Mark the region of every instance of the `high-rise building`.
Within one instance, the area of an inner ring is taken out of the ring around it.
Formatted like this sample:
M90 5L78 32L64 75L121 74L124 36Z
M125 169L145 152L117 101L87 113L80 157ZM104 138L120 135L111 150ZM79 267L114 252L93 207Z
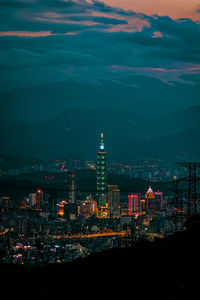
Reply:
M68 177L69 187L70 188L69 195L69 203L74 204L76 200L75 197L76 199L75 188L75 174L74 172L70 172Z
M101 137L100 148L98 152L97 153L97 190L98 206L105 206L107 202L107 180L106 161L106 153L104 150L104 144L103 137L103 133L101 133Z
M146 206L147 202L146 204L146 199L141 199L140 203L141 207L141 213L144 214L146 213Z
M2 208L8 208L9 207L10 197L8 196L4 196L0 197L0 204Z
M36 210L40 210L41 208L41 207L43 200L43 191L41 189L37 189L36 196L35 208Z
M36 202L36 193L30 193L28 198L29 200L29 204L31 208L35 206Z
M58 210L57 215L58 213L58 218L63 219L65 216L65 212L64 208L67 203L64 199L63 201L61 201L58 205Z
M81 216L85 216L87 218L91 217L92 215L96 215L97 209L97 205L96 201L94 201L91 194L87 196L85 201L81 201L79 204L79 215Z
M162 209L163 207L163 192L160 192L159 190L156 192L154 192L155 200L155 205L156 211L158 211Z
M80 206L80 214L81 216L85 216L87 218L91 217L92 214L91 203L89 200L84 200L86 201L81 201Z
M108 210L111 218L112 217L119 217L120 215L120 191L117 186L118 185L108 185Z
M104 205L106 206L100 206L97 208L96 215L97 218L109 218L108 208L108 204Z
M150 186L146 193L145 197L146 203L146 212L151 213L155 213L156 208L155 205L155 197L152 189L151 188Z
M129 194L128 197L128 215L133 215L140 212L141 209L140 204L141 196L140 194L132 193L134 194Z

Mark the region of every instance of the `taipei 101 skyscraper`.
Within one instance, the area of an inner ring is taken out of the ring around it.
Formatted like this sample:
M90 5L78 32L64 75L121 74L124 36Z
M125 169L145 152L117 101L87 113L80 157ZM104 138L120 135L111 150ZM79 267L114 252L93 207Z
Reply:
M106 160L106 153L104 150L104 144L103 137L103 133L101 133L101 138L99 150L97 153L97 190L98 206L105 206L107 202L107 179Z

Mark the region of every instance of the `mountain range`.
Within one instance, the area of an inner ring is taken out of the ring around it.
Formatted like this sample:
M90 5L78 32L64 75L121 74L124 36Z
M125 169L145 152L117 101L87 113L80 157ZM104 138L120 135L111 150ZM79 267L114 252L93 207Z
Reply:
M185 76L179 79L183 82L164 82L160 79L151 77L138 75L126 76L120 78L116 75L114 80L99 79L95 81L71 81L54 83L0 91L0 119L9 122L15 120L21 120L34 123L50 119L63 112L70 109L74 109L97 110L95 109L119 110L123 109L137 115L146 117L150 116L164 115L180 111L185 109L190 106L199 105L199 99L195 96L200 94L199 76L195 75Z
M49 119L33 124L16 121L14 123L2 121L0 136L2 146L0 153L10 155L19 155L25 158L53 159L70 157L75 158L95 158L96 152L98 148L100 133L104 132L104 138L105 148L110 158L117 159L123 158L132 159L144 157L158 157L156 158L168 157L180 154L196 155L200 154L200 106L194 106L177 112L164 114L155 116L138 114L128 110L127 111L125 106L123 110L115 109L69 109Z

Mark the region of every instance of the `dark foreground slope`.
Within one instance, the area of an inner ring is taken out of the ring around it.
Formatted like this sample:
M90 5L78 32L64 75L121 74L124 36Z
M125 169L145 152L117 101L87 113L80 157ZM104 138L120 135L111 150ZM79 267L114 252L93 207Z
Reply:
M175 234L169 237L152 243L143 241L135 242L132 247L121 249L115 249L86 257L87 258L63 265L54 265L30 268L17 266L5 265L1 265L1 292L6 292L6 298L11 299L71 299L76 298L83 299L108 298L113 299L118 296L125 299L132 299L136 298L141 299L172 299L199 299L200 295L199 272L200 262L199 258L200 248L198 244L200 238L199 231L200 225L196 224L183 232Z

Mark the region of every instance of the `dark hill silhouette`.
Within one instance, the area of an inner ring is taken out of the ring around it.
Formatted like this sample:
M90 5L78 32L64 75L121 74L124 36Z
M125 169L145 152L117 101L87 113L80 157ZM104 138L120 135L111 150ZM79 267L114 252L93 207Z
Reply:
M189 106L198 104L198 97L191 97L191 95L198 95L200 87L198 77L195 85L173 83L171 85L163 83L161 80L155 78L143 76L130 76L113 81L103 80L97 84L82 82L72 82L74 81L55 83L5 91L0 91L0 100L1 108L0 116L7 121L14 120L25 120L38 121L43 119L47 119L59 113L72 108L96 109L98 108L109 109L127 107L132 112L136 112L146 116L150 113L156 115L162 113L177 111Z
M200 107L197 106L177 113L154 116L150 114L147 116L141 116L130 111L113 109L114 110L92 110L74 109L68 110L49 120L33 125L21 123L13 124L8 122L1 125L0 138L2 142L1 154L13 155L13 149L15 149L15 155L20 155L26 158L37 157L41 159L52 159L65 158L70 156L75 159L95 157L98 143L97 138L102 130L105 134L105 142L106 150L112 159L118 159L124 157L128 159L144 157L156 157L159 153L159 158L162 156L168 158L180 153L187 153L192 156L200 153L200 143L198 137L200 133Z
M50 194L54 192L62 197L66 197L66 193L69 188L66 181L68 177L68 173L35 172L35 173L26 174L22 174L14 176L7 176L1 177L0 182L0 187L1 193L7 195L7 194L15 196L22 197L26 194L28 194L31 192L35 192L36 188L41 188L45 192ZM108 184L116 184L119 188L121 193L130 193L135 192L145 194L148 187L151 186L155 190L160 190L169 195L173 193L173 186L172 182L152 182L146 181L140 178L132 178L126 175L108 174ZM77 190L85 192L96 192L96 171L92 170L80 170L76 172L76 180ZM50 176L54 176L54 180L48 183L45 179L46 174L48 178Z
M91 255L85 258L61 265L52 265L41 267L28 267L12 265L1 265L1 274L2 294L5 290L7 298L19 296L28 299L67 299L70 297L85 299L105 298L114 299L118 297L126 299L133 299L137 297L141 299L167 299L171 300L182 299L199 299L200 292L199 281L199 266L200 268L199 253L200 249L199 236L200 229L199 222L199 216L196 216L195 231L191 224L194 224L194 220L188 220L187 230L176 233L164 239L157 239L153 242L149 242L142 240L133 243L131 247L127 248L118 248ZM9 281L9 289L4 286Z

